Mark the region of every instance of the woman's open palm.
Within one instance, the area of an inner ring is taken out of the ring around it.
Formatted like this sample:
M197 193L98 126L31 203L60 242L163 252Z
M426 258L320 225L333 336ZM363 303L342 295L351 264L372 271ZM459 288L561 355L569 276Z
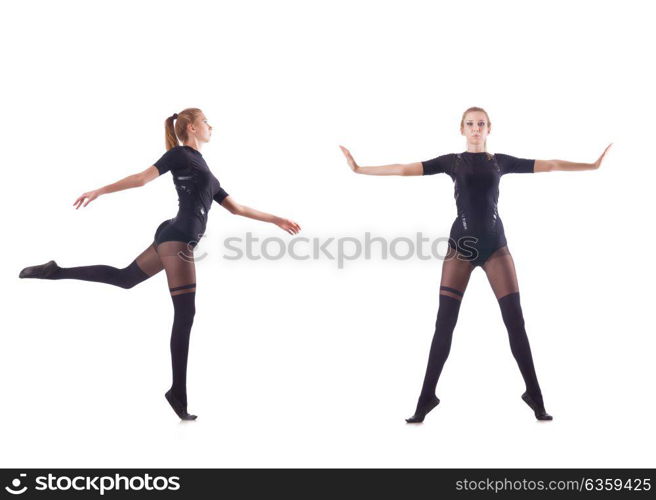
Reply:
M348 163L351 169L355 172L359 168L353 157L348 149L340 145L341 146L339 146L347 160Z
M606 148L599 158L594 164L595 168L599 168L604 157L609 148L613 145L612 144L611 142Z

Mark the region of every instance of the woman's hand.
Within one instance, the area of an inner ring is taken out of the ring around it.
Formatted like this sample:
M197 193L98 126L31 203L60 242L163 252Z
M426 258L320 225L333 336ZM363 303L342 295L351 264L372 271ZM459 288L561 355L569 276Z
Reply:
M348 163L350 167L355 173L359 173L360 168L355 161L350 152L348 149L340 145L341 146L339 146L347 160Z
M593 165L594 170L599 168L604 157L609 148L612 146L612 142L604 151L599 158Z
M90 202L94 200L102 194L101 190L92 190L94 191L87 192L81 195L74 203L75 208L77 209L81 206L86 207ZM84 202L85 198L88 201ZM85 203L82 205L83 202Z
M278 217L274 221L275 224L284 230L291 234L297 234L301 229L297 223L290 220Z

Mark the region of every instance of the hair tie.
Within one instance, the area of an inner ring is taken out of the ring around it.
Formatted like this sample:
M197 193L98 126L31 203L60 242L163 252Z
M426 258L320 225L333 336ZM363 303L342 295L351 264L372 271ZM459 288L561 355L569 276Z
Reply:
M172 117L174 120L178 118L178 114L176 113L175 112L172 116Z

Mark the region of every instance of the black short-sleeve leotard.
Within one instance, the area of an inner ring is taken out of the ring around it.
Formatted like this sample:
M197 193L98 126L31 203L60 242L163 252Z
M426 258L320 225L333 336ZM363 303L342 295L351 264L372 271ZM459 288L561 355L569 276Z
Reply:
M454 196L457 208L457 216L451 227L449 245L460 253L462 258L470 261L475 266L482 266L493 252L507 244L502 223L497 210L500 176L509 173L534 173L535 159L524 159L498 153L493 155L485 152L476 153L465 152L457 154L448 154L422 162L424 176L446 172L454 181Z
M166 152L154 165L161 175L166 172L170 171L178 194L178 214L173 218L162 222L156 231L154 239L156 244L166 241L182 241L195 246L205 232L209 211L213 202L222 203L228 194L221 186L218 180L211 172L201 153L192 147L184 145L174 147Z

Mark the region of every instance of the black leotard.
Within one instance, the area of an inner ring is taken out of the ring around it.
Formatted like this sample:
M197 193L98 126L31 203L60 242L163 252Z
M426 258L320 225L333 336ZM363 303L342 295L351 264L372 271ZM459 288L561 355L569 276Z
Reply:
M164 241L184 241L195 246L205 232L208 215L213 200L220 204L229 195L221 186L218 180L211 172L201 153L192 147L184 145L174 147L166 152L154 165L158 170L160 175L170 170L178 195L178 212L175 218L164 221L157 229L155 235L155 243L159 244Z
M535 160L518 158L508 155L498 153L494 155L484 152L476 153L465 152L458 154L447 154L422 163L424 175L447 173L454 182L454 195L456 202L458 215L451 227L449 245L463 255L459 258L470 261L475 266L482 265L493 252L507 244L502 223L497 211L500 176L509 173L533 173Z

